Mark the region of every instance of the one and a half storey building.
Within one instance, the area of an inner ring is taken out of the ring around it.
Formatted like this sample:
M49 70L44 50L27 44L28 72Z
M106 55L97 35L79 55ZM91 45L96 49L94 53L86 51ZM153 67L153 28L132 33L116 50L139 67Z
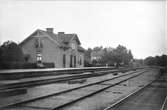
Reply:
M31 63L35 63L39 61L45 63L54 63L54 65L56 68L60 68L79 67L83 67L84 65L84 50L81 46L81 43L77 35L78 34L66 34L63 32L58 32L56 35L53 31L53 28L47 28L46 31L38 29L29 36L19 44L25 56L25 61Z

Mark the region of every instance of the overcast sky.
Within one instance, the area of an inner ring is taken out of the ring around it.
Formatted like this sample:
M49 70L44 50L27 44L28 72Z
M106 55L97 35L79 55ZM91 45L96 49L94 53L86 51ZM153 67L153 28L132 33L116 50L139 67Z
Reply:
M0 1L0 41L1 45L4 41L11 40L16 42L20 42L28 36L37 29L44 29L50 27L55 28L54 32L64 31L66 33L76 33L81 41L83 47L86 49L89 47L94 48L92 47L99 46L108 47L110 46L115 48L119 44L123 45L132 50L132 52L135 58L144 58L148 56L152 56L156 55L167 54L167 44L166 46L167 40L165 33L166 21L165 23L166 12L165 1L127 1L78 1L48 1L50 2L42 1L13 1L9 0L7 1Z

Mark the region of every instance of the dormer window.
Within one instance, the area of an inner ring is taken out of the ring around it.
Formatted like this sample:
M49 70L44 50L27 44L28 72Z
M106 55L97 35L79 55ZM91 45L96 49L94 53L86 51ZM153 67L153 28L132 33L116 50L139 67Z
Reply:
M71 43L71 47L72 49L76 49L76 44L75 43Z

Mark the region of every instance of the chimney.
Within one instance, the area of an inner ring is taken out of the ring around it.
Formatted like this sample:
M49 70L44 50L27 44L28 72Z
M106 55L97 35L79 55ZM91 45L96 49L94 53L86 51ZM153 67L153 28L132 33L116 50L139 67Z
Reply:
M65 34L65 32L58 32L59 36L61 34Z
M53 33L54 28L46 28L46 31L50 33Z

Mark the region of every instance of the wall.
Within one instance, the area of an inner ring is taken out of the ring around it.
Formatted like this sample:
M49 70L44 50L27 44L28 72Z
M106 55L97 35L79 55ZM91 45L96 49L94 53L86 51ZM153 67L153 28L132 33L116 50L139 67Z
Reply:
M29 63L33 63L36 62L36 51L34 43L35 42L35 38L31 38L33 39L30 39L21 46L22 50L25 55L28 54L30 55L30 57L28 61Z
M61 61L62 57L61 59L62 55L62 52L59 48L57 44L56 46L56 43L50 40L48 39L50 38L45 37L41 40L44 40L42 41L43 43L42 56L43 62L47 62L48 63L54 62L55 63L55 67L57 68L61 68L63 64L62 63L62 59Z

